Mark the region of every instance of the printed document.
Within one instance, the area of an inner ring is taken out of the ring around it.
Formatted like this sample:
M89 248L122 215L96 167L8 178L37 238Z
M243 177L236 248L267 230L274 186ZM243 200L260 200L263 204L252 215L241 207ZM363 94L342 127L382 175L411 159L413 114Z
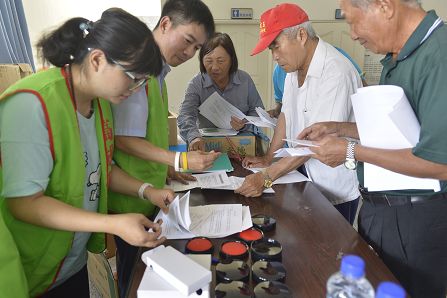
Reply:
M356 94L351 95L353 107L360 138L362 145L370 147L388 149L398 149L411 148L415 146L419 140L420 126L415 114L408 101L402 88L397 86L387 85L371 86L358 89ZM396 173L371 164L364 163L364 182L369 191L397 190L406 189L432 189L435 191L440 191L440 185L438 180L412 177Z
M219 128L232 129L230 123L232 115L240 119L244 119L245 115L237 108L227 101L216 92L213 92L199 107L199 112L210 121Z
M170 205L168 215L160 211L154 221L163 219L161 236L165 236L168 239L184 239L199 236L203 236L213 238L225 237L232 234L240 232L252 226L250 210L248 206L243 206L240 204L223 204L209 205L190 207L189 203L190 191L180 198L178 195Z
M188 181L188 184L186 185L180 182L181 181L172 180L170 185L165 185L164 189L165 188L171 189L175 192L181 192L195 188L210 189L227 186L231 184L228 176L225 171L216 171L218 172L213 172L201 174L193 174L192 176L196 178L196 181Z

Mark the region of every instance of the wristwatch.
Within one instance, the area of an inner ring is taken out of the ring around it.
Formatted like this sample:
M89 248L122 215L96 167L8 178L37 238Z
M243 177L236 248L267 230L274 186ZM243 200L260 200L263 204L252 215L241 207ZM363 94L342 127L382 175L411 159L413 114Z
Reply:
M355 159L354 152L354 148L357 143L353 141L349 141L347 147L346 155L346 159L344 163L344 165L347 169L351 170L355 170L357 166L357 160Z
M273 180L272 179L269 175L266 169L262 170L262 171L264 179L264 185L263 183L264 188L269 189L267 188L271 188L273 184Z

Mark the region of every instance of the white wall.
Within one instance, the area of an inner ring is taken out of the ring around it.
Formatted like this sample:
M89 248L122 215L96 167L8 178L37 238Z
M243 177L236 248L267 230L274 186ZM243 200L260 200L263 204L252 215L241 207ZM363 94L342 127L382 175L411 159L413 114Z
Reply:
M120 7L137 16L143 16L147 17L154 16L159 17L161 12L161 5L159 0L147 0L143 1L139 0L63 0L23 0L23 3L32 46L34 46L42 34L60 25L66 20L73 17L83 17L95 21L100 18L102 12L111 7ZM38 69L41 63L34 57ZM36 55L35 49L33 48L34 55Z
M295 3L301 6L308 14L311 20L315 21L328 20L334 20L335 9L339 8L338 0L303 0L299 1L287 0L225 0L227 1L219 0L203 0L210 8L215 19L230 19L230 8L253 8L253 19L259 19L261 14L266 10L284 2ZM422 5L425 10L435 9L440 17L447 21L447 0L422 0Z

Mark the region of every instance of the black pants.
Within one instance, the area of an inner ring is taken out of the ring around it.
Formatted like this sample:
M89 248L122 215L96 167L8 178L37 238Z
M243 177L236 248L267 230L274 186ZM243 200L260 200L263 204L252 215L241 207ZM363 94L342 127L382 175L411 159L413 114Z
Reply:
M67 298L90 298L88 275L87 266L84 266L80 271L71 277L63 283L47 292L39 297L46 298L58 298L62 297Z
M118 285L119 297L123 298L127 296L126 295L128 288L130 284L130 279L132 275L132 272L137 260L139 248L131 245L126 242L118 236L114 236L115 241L117 250L116 251L117 270L118 278Z
M345 218L351 225L353 225L357 211L358 207L359 199L358 197L357 199L343 203L335 205L334 206Z
M420 203L410 203L400 206L376 205L365 200L359 214L359 232L362 236L376 251L402 285L413 298L445 298L447 293L447 199L440 198Z

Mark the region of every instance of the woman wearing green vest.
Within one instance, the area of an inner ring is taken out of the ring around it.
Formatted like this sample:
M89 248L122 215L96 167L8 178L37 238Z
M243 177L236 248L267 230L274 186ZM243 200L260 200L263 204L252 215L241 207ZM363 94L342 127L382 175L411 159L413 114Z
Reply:
M70 19L59 28L41 39L38 45L44 58L56 67L25 78L7 89L0 97L0 127L1 173L3 180L0 202L1 216L14 241L8 241L8 247L19 254L0 249L0 259L4 260L6 253L12 258L20 256L14 270L24 273L23 287L28 289L29 296L56 297L89 297L88 280L86 266L87 250L98 253L105 249L105 232L117 235L133 245L151 247L157 246L166 239L160 237L160 224L151 222L142 214L125 214L107 215L107 188L136 197L135 200L146 199L165 210L174 197L173 191L155 189L149 184L131 177L112 164L113 148L113 122L109 103L120 103L136 90L145 84L150 76L159 74L162 66L161 55L152 34L145 24L123 10L114 8L105 11L99 21L91 22L82 18ZM10 274L11 269L0 266L0 279Z

